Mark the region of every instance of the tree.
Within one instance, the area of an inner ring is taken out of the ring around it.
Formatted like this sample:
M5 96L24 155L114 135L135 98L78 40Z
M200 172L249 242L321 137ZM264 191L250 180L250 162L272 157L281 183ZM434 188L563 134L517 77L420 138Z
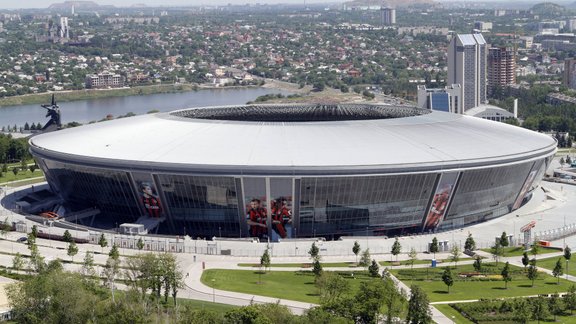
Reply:
M505 231L503 232L502 232L501 236L499 240L500 240L500 245L503 247L508 247L509 245L509 240L507 235Z
M531 317L532 309L532 305L524 298L516 298L515 300L514 298L513 308L513 312L515 320L519 323L528 323Z
M465 242L464 249L468 251L474 251L476 248L475 240L473 238L471 233L470 232Z
M31 233L34 238L37 238L38 236L38 229L36 225L33 225L31 229Z
M102 250L103 253L103 249L108 246L108 242L105 237L103 233L102 233L99 239L98 245L99 244L101 246Z
M14 256L12 260L12 268L16 271L20 271L24 266L24 260L21 254L17 252Z
M315 260L313 263L313 269L312 271L316 277L320 276L322 274L323 270L322 266L319 260Z
M533 311L532 314L532 318L538 321L538 323L549 316L549 310L548 303L545 297L541 296L532 299L532 307Z
M119 273L119 261L109 256L102 272L102 275L105 279L106 286L110 287L113 304L115 302L115 292L114 294L115 286L115 280Z
M434 255L434 260L435 258L435 253L439 252L439 246L438 241L436 237L434 237L430 245L430 253L431 251Z
M396 262L398 258L398 256L401 252L401 245L398 239L399 238L396 238L392 246L391 250L391 254L396 257Z
M454 244L451 250L451 254L450 258L452 262L454 262L456 269L457 267L457 263L459 260L461 253L459 247L455 244Z
M69 243L67 251L67 255L71 257L73 263L74 257L78 252L78 248L75 242L73 241Z
M367 250L364 250L360 259L359 266L366 268L370 265L371 259L371 257L369 249L365 249Z
M352 250L356 257L356 264L358 264L358 255L361 249L360 245L357 240L356 242L355 240Z
M384 291L386 292L383 298L384 312L386 323L389 324L394 323L395 319L399 317L402 312L404 311L407 298L405 291L403 289L399 289L394 281L390 278L389 274L383 274L382 279L383 284L384 282Z
M308 253L313 261L320 261L321 258L319 254L319 249L314 242L311 247Z
M260 262L260 266L264 268L264 270L265 272L267 268L270 268L271 262L271 260L268 247L266 249L261 257Z
M73 239L71 233L67 230L66 229L63 235L63 240L68 243L72 242Z
M322 304L328 304L334 302L338 300L347 293L350 289L350 285L348 281L337 273L328 271L326 272L322 272L320 276L316 279L315 284L319 291L319 293Z
M411 265L411 269L413 272L413 266L414 264L417 260L417 253L415 248L413 247L412 247L408 255L409 259L410 267Z
M529 264L530 260L526 251L525 253L524 251L523 256L521 260L524 267L525 270L526 268Z
M538 255L539 251L539 246L537 242L534 242L532 245L531 251L530 252L534 257L535 260L537 255Z
M508 281L509 283L512 279L510 272L509 262L506 262L506 263L501 272L501 275L505 284L505 289L507 289Z
M408 304L408 310L406 320L407 323L416 324L424 324L433 323L431 313L429 306L429 301L427 295L419 286L413 285L410 287L411 291L410 298Z
M369 273L371 277L379 277L379 266L377 262L373 259L369 267L368 268Z
M571 314L573 314L573 310L576 309L576 287L575 285L571 285L567 293L563 296L566 307L566 308L570 310Z
M571 250L567 245L564 249L564 257L566 261L566 272L568 272L569 260L570 262L571 256Z
M119 260L120 255L119 250L116 244L114 244L111 249L109 253L109 257L117 261Z
M538 271L536 265L536 260L534 259L532 259L529 266L528 265L528 270L527 275L528 279L532 281L532 287L534 287L534 282L536 278L537 280L538 275Z
M142 239L143 238L139 238L137 242L136 247L139 249L137 250L142 250L144 247L144 243Z
M554 316L554 322L558 321L557 320L557 315L562 315L564 312L565 307L564 302L557 292L549 298L549 304L548 306L550 311Z
M448 293L450 292L450 288L454 283L454 279L450 269L450 267L445 267L445 269L442 275L442 280L447 287L448 291Z
M83 261L81 272L84 278L85 277L93 277L97 274L96 273L94 266L95 266L93 254L89 251L86 251Z
M491 248L491 253L496 263L496 266L498 266L499 259L502 254L503 248L500 243L500 240L497 240L493 246Z
M559 282L560 276L564 273L562 264L561 259L562 258L558 258L558 259L552 272L553 276L557 278L557 283L559 286Z
M476 258L475 256L475 260L473 264L474 269L478 272L481 272L482 270L482 261L481 257L477 256Z

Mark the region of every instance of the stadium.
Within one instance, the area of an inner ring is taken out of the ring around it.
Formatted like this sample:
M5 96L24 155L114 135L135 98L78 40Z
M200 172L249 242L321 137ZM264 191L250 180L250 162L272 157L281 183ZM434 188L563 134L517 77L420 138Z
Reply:
M157 220L159 233L208 237L255 237L271 241L304 237L325 237L329 239L355 235L391 235L426 232L463 227L510 213L528 200L540 181L556 150L556 143L551 137L514 126L473 117L402 106L355 104L302 104L298 105L255 105L195 108L114 120L38 135L30 139L31 152L44 172L51 190L60 197L63 210L70 212L92 208L101 211L88 225L99 227L125 223L141 223L146 220Z

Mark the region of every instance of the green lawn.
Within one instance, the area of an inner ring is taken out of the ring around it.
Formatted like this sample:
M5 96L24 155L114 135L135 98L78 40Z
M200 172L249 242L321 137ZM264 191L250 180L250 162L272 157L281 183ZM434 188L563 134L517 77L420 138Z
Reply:
M470 324L474 322L472 322L462 315L448 304L439 304L435 305L432 305L436 308L450 319L455 323L462 324Z
M305 302L310 303L319 303L319 298L314 282L314 275L308 271L273 271L260 275L259 271L251 270L235 270L211 269L203 272L201 282L206 285L217 289L237 292ZM370 279L365 273L355 273L354 278L347 272L342 272L343 276L349 280L351 285L351 292L354 293L358 288L361 281Z
M20 180L28 179L32 178L43 177L43 173L39 169L34 171L33 173L29 170L23 171L19 171L17 175L13 175L15 174L10 170L7 172L2 174L0 178L0 184L13 181Z
M274 263L269 266L272 268L278 267L291 268L312 268L312 263ZM341 267L343 268L352 267L356 267L356 263L352 262L339 262L335 263L322 263L322 267L326 268L328 267L337 268ZM260 264L252 263L239 263L238 266L241 267L247 267L260 268Z
M523 246L519 246L521 247L508 247L504 248L504 257L522 256L525 251ZM547 254L548 253L552 253L561 252L561 250L553 248L544 247L540 247L538 251L538 254L536 257L538 260L538 255ZM491 248L486 248L488 249L480 249L483 251L489 253L491 253ZM533 255L528 250L528 256L533 259Z
M222 313L237 307L232 305L225 304L215 303L204 301L195 300L179 298L177 299L180 306L189 305L195 308L204 309ZM169 303L172 303L172 300L169 300Z
M439 305L433 305L440 311L451 319L456 323L463 323L467 324L469 323L474 323L459 313L458 311L447 304L443 304ZM576 323L576 315L570 315L570 311L565 311L564 315L558 315L556 322L565 324L570 323ZM547 318L539 322L534 320L527 322L532 324L541 323L554 322L554 317L551 313ZM491 323L513 323L510 321L494 321ZM478 303L466 303L466 305L476 304ZM491 321L483 321L480 323L487 323ZM491 311L488 316L492 315Z
M396 262L386 261L382 261L378 263L383 266L393 266L398 265ZM414 263L414 265L423 264L430 264L431 262L431 260L415 260ZM404 260L402 261L398 261L399 265L410 265L410 261L408 260Z
M576 276L576 261L572 258L568 263L568 270L566 270L566 260L561 256L557 257L555 257L543 259L537 259L537 266L545 268L551 270L553 270L555 266L558 259L559 258L561 259L562 267L563 265L564 274L568 274L574 276Z
M559 292L565 292L574 283L561 279L559 285L556 284L557 279L544 273L540 273L532 288L532 283L524 274L522 268L511 266L513 280L508 283L508 289L504 289L504 282L497 278L504 263L500 263L498 267L492 264L484 264L486 278L460 278L458 274L469 272L474 272L472 265L462 265L452 271L455 279L454 284L450 289L450 293L447 292L447 287L441 280L441 276L444 270L442 267L436 268L414 269L415 270L405 269L391 270L390 272L408 285L415 284L424 289L432 302L458 300L470 300L484 298L498 298L507 297L526 296ZM493 280L487 280L492 276Z

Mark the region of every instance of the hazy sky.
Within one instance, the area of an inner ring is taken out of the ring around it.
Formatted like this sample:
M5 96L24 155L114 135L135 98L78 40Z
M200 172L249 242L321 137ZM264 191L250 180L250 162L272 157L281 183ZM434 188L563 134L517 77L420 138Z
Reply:
M144 4L150 6L183 6L206 5L224 5L229 3L236 4L244 4L249 3L253 4L258 3L304 3L304 0L95 0L94 2L103 5L128 6L135 4ZM0 0L0 8L5 9L30 8L46 8L51 4L64 2L64 0L23 0L19 1L11 0ZM342 2L345 0L306 0L307 3L333 2Z

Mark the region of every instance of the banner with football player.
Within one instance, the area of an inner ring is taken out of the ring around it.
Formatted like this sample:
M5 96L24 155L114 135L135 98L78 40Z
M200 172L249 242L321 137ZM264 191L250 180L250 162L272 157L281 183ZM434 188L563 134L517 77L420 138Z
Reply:
M138 198L144 210L146 216L153 218L159 218L163 216L163 207L153 180L146 174L140 174L134 173L132 174L138 193Z
M431 203L426 214L426 216L423 227L423 232L434 231L440 225L444 218L448 208L459 176L459 172L453 172L451 173L446 173L442 174L437 186Z

